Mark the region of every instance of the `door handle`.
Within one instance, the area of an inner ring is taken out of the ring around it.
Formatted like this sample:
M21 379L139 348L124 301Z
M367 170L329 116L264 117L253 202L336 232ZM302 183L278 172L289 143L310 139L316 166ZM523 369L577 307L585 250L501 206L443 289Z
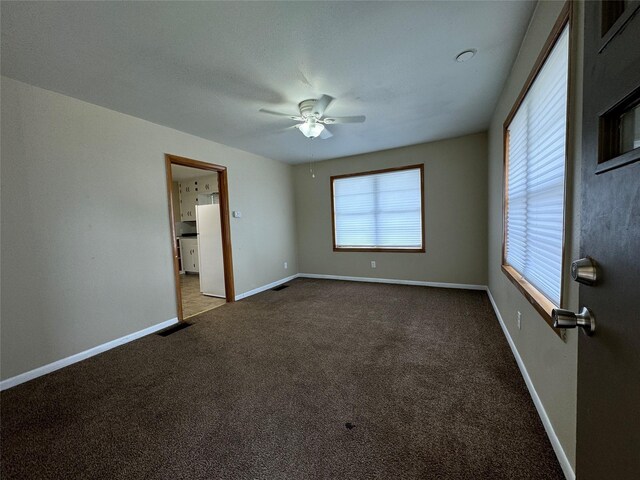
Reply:
M588 336L592 336L596 328L596 320L592 311L588 307L583 307L579 313L575 313L570 310L558 309L553 309L552 313L553 327L563 329L581 327Z

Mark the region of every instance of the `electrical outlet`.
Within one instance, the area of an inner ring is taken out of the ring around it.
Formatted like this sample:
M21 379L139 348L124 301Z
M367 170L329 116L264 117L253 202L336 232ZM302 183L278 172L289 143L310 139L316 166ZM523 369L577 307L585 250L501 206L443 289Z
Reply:
M288 269L288 263L286 262L284 262L284 269Z
M371 261L371 268L376 268L376 261Z
M521 312L519 311L517 311L517 324L519 331L521 328Z

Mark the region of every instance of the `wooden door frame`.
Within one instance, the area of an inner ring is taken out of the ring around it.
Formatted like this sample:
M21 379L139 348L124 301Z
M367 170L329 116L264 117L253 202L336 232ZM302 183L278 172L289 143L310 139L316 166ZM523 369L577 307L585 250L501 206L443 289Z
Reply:
M227 170L225 166L204 162L171 154L165 154L167 189L169 201L169 207L175 286L176 292L178 319L180 323L184 321L180 283L180 274L178 258L178 246L175 225L174 206L176 200L173 196L173 177L171 169L171 165L179 165L209 171L213 171L217 173L220 208L225 292L226 301L230 303L235 301L235 292L233 272L232 252L229 207Z

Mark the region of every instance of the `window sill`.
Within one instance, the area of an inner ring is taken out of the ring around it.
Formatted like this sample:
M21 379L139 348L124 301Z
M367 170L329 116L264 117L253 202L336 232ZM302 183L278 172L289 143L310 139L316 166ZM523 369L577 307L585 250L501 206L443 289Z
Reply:
M361 247L335 247L334 245L333 250L335 252L378 252L401 253L424 253L426 248L391 248Z
M553 329L556 334L560 337L562 336L561 331L558 329L553 328L552 311L556 306L532 285L528 282L511 266L503 264L502 266L502 270L507 277L525 297L529 302L544 319L549 326Z

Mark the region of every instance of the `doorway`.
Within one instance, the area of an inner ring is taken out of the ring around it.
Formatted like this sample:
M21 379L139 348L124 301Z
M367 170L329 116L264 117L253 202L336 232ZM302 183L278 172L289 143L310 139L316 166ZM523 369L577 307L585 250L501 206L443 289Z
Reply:
M166 172L170 219L174 273L178 318L181 323L188 318L226 303L235 301L229 216L227 173L226 167L165 153Z

